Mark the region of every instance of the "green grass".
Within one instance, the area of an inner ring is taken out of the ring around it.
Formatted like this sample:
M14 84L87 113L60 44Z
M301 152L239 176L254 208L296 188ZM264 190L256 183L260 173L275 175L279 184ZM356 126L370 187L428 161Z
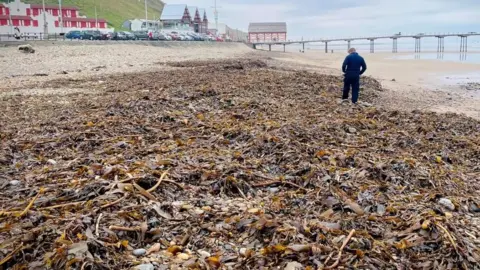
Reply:
M144 0L62 0L62 5L69 6L77 6L80 10L80 15L84 15L90 18L95 18L95 4L97 7L97 12L98 18L102 18L107 20L109 27L113 27L116 29L120 29L124 21L135 18L144 19L145 17L145 9ZM148 6L148 19L158 19L161 13L164 4L159 0L147 0ZM42 4L42 0L23 0L22 2L33 4ZM58 0L45 0L45 4L54 4L58 5ZM7 0L0 0L0 2L7 2Z

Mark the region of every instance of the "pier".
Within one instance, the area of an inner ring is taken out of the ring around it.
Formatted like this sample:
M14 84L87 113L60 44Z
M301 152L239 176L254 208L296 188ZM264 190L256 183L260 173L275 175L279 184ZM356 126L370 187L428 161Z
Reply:
M301 44L304 52L305 48L305 44L312 43L324 43L325 47L325 53L328 53L328 44L331 42L342 41L347 42L347 49L351 48L351 42L358 40L368 40L370 43L370 53L375 53L375 41L381 39L392 39L392 53L398 53L398 39L415 39L415 53L421 53L421 42L423 38L437 38L438 42L437 48L437 52L442 53L444 52L444 41L445 37L460 37L460 47L459 51L463 53L467 53L468 41L468 37L473 36L480 36L480 33L474 32L468 32L466 33L456 33L434 34L427 34L405 35L400 34L380 36L362 37L346 38L324 39L305 40L297 41L283 41L262 42L252 43L253 48L257 48L258 45L268 45L270 52L273 45L283 45L284 52L286 46L292 44Z

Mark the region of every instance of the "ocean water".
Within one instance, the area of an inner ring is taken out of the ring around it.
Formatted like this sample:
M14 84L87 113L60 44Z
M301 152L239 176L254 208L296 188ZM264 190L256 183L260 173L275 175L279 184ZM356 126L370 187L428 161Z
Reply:
M403 54L398 55L392 54L393 56L388 59L408 60L412 60L416 59L423 60L434 60L452 62L460 62L469 63L480 64L480 53L475 52L471 53L425 53Z

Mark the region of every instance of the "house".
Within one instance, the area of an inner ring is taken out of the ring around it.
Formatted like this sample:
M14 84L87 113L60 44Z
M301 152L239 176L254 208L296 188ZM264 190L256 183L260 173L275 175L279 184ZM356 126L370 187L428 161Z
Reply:
M189 12L187 5L183 4L168 5L168 4L164 6L162 13L160 17L160 21L162 22L164 28L169 29L190 29L190 25L192 21L192 17Z
M66 33L72 30L90 30L113 31L114 29L108 27L106 20L99 18L97 19L80 16L78 7L72 6L62 6L61 8L57 5L45 5L45 10L43 5L35 4L27 4L20 1L22 0L14 0L7 3L0 3L0 33L5 34L13 34L14 27L22 34L37 34L47 32L51 34L55 34Z
M201 18L202 22L202 24L200 26L199 32L202 33L207 33L208 29L208 20L206 12L206 10L202 8L203 9L199 9L199 14Z
M135 19L134 20L130 20L130 22L129 29L132 31L146 31L150 29L159 29L160 27L160 22L155 20Z
M196 32L200 32L200 29L202 25L202 18L200 15L198 8L193 6L188 6L189 13L191 17L191 22L190 26L193 27L195 33Z
M248 30L248 40L250 43L265 42L270 42L287 41L287 24L284 22L261 22L259 23L250 23Z

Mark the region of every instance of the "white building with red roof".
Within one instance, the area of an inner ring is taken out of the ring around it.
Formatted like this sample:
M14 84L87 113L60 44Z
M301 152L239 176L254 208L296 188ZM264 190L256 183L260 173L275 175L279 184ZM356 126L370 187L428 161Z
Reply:
M84 16L80 16L78 7L72 6L63 6L55 5L51 5L31 4L24 3L19 0L15 0L9 3L0 3L0 34L13 34L15 28L18 28L22 34L37 34L44 33L46 29L49 34L55 34L66 33L72 30L99 30L103 32L113 31L113 28L108 28L106 19L96 18L88 18Z

